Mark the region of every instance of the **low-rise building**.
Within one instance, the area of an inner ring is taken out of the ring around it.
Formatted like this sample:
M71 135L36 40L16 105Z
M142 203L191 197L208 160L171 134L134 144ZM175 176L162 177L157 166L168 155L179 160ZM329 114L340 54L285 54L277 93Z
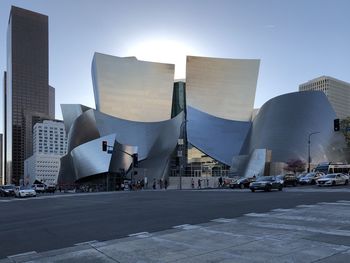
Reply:
M67 138L63 122L55 120L45 120L41 123L36 123L33 128L33 155L25 160L24 167L24 177L23 183L26 185L30 185L37 181L43 182L47 185L56 184L60 167L60 158L67 153Z

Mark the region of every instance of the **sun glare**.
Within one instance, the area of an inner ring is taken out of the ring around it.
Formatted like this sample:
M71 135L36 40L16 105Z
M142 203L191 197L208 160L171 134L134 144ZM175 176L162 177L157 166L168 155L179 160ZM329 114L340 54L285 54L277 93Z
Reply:
M183 43L169 40L154 40L152 41L146 41L140 42L136 45L131 47L127 52L127 56L136 56L140 60L165 63L175 64L175 79L184 79L186 75L186 55L193 55L193 49Z

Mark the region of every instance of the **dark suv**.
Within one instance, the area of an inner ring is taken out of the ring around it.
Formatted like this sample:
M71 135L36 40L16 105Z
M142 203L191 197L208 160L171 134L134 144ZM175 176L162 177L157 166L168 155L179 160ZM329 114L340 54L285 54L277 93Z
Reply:
M283 185L286 186L291 185L295 187L296 185L297 187L298 180L296 175L294 174L285 174L283 177Z

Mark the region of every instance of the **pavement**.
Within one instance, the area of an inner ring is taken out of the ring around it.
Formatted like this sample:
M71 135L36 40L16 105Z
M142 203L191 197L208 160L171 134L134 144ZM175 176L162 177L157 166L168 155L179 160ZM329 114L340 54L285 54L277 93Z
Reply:
M261 211L254 209L255 212L247 212L238 216L213 218L205 222L174 225L162 231L145 231L130 233L126 237L113 239L104 241L92 240L81 242L74 245L59 249L41 252L31 251L10 256L0 261L0 263L11 262L168 262L327 262L349 262L350 254L350 190L341 188L327 189L288 188L284 194L278 193L238 193L236 197L246 194L247 199L254 197L261 199L265 202L273 202L266 197L282 198L290 193L289 197L300 198L305 198L303 205L298 202L285 208L277 208ZM341 195L334 193L331 201L323 202L313 202L314 195L323 191L330 197L329 191L338 191ZM192 199L197 194L202 191L191 192ZM214 192L221 193L217 190L210 190ZM309 190L313 194L306 194Z

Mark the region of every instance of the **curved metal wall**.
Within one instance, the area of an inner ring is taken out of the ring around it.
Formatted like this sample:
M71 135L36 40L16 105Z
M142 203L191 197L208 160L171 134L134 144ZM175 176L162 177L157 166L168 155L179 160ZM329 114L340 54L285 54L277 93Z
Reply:
M184 114L182 113L170 120L158 122L135 122L114 117L89 108L78 117L74 121L71 125L68 138L68 154L62 158L62 164L59 179L59 183L73 183L77 180L93 175L109 172L118 172L121 168L128 170L132 160L126 155L116 150L111 155L101 151L102 140L107 140L108 144L132 153L137 152L140 160L139 169L144 169L147 173L148 180L159 179L166 175L166 171L169 159L175 148L180 134L180 128L184 118ZM71 120L76 111L76 107L71 107L72 113L70 114L67 106L65 115Z
M141 61L133 57L119 57L96 53L95 52L92 64L92 76L96 108L99 111L114 116L134 121L146 121L150 122L166 120L171 118L171 112L174 75L174 64L169 64Z
M318 163L324 161L346 161L342 151L345 146L345 142L344 137L341 133L333 131L333 121L336 117L335 113L327 98L323 92L318 91L298 92L282 95L274 98L265 103L261 108L253 123L250 133L240 154L249 154L255 149L267 149L272 150L272 162L284 162L290 159L308 159L308 137L310 133L317 132L321 132L311 136L311 154L313 163Z
M250 121L253 109L260 61L255 59L238 59L216 58L191 56L187 56L186 69L186 83L187 105L214 116L221 118L238 121Z
M198 110L189 106L187 108L187 132L188 142L214 159L219 161L229 166L231 165L233 156L238 155L246 138L251 126L251 122L234 121L216 117L204 112Z

